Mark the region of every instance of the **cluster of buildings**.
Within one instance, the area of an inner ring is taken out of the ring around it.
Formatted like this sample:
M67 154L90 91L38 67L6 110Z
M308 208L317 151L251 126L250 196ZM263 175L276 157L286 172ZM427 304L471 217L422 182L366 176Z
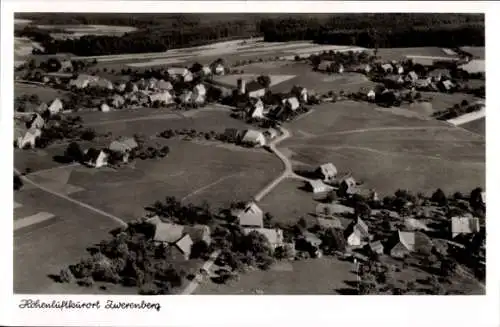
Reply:
M52 115L56 115L63 110L63 103L59 98L55 98L49 106L43 102L29 118L29 120L26 124L26 130L20 126L14 126L14 139L18 148L22 149L29 148L35 148L36 140L41 137L43 127L45 126L46 120L44 117L48 118Z
M83 159L83 163L90 167L97 168L103 167L108 165L110 159L113 155L124 163L128 163L129 161L130 155L134 150L138 148L138 144L134 138L119 138L119 139L112 141L108 147L100 149L91 148L87 149L84 153Z
M253 147L262 147L266 145L269 141L277 137L280 133L277 129L271 128L267 129L266 131L262 131L253 129L249 129L242 131L233 128L229 128L224 131L224 138L229 141L243 145Z

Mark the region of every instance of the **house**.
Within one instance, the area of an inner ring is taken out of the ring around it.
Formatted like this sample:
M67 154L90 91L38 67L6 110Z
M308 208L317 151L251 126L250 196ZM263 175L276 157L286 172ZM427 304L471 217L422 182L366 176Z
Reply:
M250 81L246 86L246 94L251 98L259 98L264 96L266 91L265 87L260 84L256 81Z
M20 149L24 149L28 147L31 148L35 148L36 144L36 139L40 137L41 135L41 130L37 128L32 128L28 129L24 135L24 136L18 138L17 140L17 144Z
M483 204L486 204L486 192L481 192L481 200Z
M142 78L136 82L135 85L136 85L138 90L145 90L147 88L148 84L144 78Z
M149 102L151 103L158 102L164 105L174 103L174 100L172 96L169 91L162 91L160 92L154 93L149 95Z
M437 69L430 71L428 75L433 81L438 82L442 80L443 79L448 79L450 78L450 74L449 70L445 69Z
M322 71L330 71L334 62L332 61L321 61L317 68L317 70Z
M125 100L121 95L115 94L112 98L112 99L111 103L114 108L120 108L125 104Z
M217 63L213 65L213 73L216 75L224 75L225 71L225 68L223 64L221 63Z
M378 254L380 255L384 253L384 247L380 240L377 241L368 243L367 245L367 249L372 253Z
M235 214L239 222L239 225L243 227L256 227L263 228L263 211L259 208L255 202L249 202L244 209L236 213Z
M419 77L415 71L411 71L406 75L405 79L407 82L411 82L412 83L416 82L419 78Z
M147 83L147 88L150 89L156 89L157 87L158 80L155 78L153 77L149 79Z
M432 82L430 78L426 78L424 79L418 79L418 80L414 82L416 88L426 88L430 86Z
M270 245L273 251L277 248L284 245L284 239L283 230L276 228L277 229L261 228L244 228L243 232L244 230L245 235L247 235L251 232L256 232L263 235L266 238Z
M297 98L295 97L290 97L282 100L282 104L288 109L292 111L293 111L297 110L300 106L300 104Z
M317 224L323 228L326 229L344 229L344 227L341 220L337 217L333 217L329 219L317 217Z
M375 101L376 95L375 91L372 88L367 94L367 99L370 101Z
M100 107L100 111L104 112L108 112L110 111L110 107L105 103L102 103Z
M99 168L108 164L108 158L109 156L107 152L103 150L98 150L94 148L89 148L85 153L84 158L84 162L88 165L95 168Z
M324 181L329 181L334 180L338 172L336 167L331 163L326 163L317 168L316 173L318 177L319 178Z
M115 90L119 92L125 92L127 85L127 84L123 82L119 82L115 84Z
M70 81L68 85L79 89L84 89L84 88L88 87L91 82L95 82L98 78L98 77L85 74L79 74L76 79Z
M41 129L44 127L45 123L44 119L42 118L40 114L36 113L35 113L32 117L31 121L27 124L28 129L33 128L37 129Z
M261 99L260 98L256 99L254 97L254 101L251 101L251 106L248 111L248 116L252 118L264 118L264 105Z
M455 85L452 81L448 80L443 80L438 84L438 88L443 91L449 91L455 87Z
M137 84L130 81L126 84L126 89L124 90L128 93L135 93L139 91L139 88Z
M173 68L169 68L168 70L168 74L171 76L175 76L182 79L185 82L191 82L193 79L193 75L189 69L185 68L179 68L175 67Z
M332 65L331 68L332 72L336 73L341 74L344 72L344 66L340 63Z
M198 104L201 104L205 102L207 90L203 84L199 83L193 89L193 101Z
M190 234L185 234L176 242L175 243L175 247L179 250L186 260L189 259L191 253L191 249L193 244L193 241L189 235Z
M364 68L365 69L363 69L366 74L370 73L372 69L371 65L367 64Z
M211 243L211 231L209 226L200 224L194 224L196 225L189 226L185 226L183 232L189 235L192 240L194 243L198 242L203 241L208 245L212 244Z
M60 99L58 98L56 98L51 104L48 108L48 109L50 112L50 114L56 114L63 110L63 105Z
M321 193L325 193L333 189L331 186L327 185L320 180L309 180L311 181L307 181L307 188L315 194Z
M391 64L387 63L388 64L383 64L380 66L381 70L382 70L386 73L388 73L388 74L393 72L393 66Z
M254 130L247 130L244 134L241 140L242 145L243 144L247 144L255 146L263 146L266 144L266 140L262 132Z
M402 65L398 64L397 63L394 67L395 74L396 73L400 75L404 73L404 69Z
M406 56L407 59L411 60L414 66L415 65L429 66L433 66L436 59L434 58L436 57L424 56Z
M212 75L212 71L211 71L210 67L209 67L205 65L204 65L201 70L201 72L203 75L204 76L208 76Z
M295 97L297 97L300 101L302 103L307 103L308 101L308 91L306 88L302 87L298 86L300 87L295 87L291 90Z
M164 79L160 79L157 83L156 86L158 90L164 90L169 91L173 89L173 88L172 84L168 81L162 80Z
M43 102L34 110L37 113L42 114L48 110L48 106L47 103Z
M110 81L106 79L102 78L98 78L95 80L90 81L90 82L89 86L103 89L112 90L114 89L113 83Z
M128 162L130 152L138 147L138 145L134 138L129 138L125 139L112 141L109 147L109 150L116 152L117 152L123 155L123 160L124 162Z
M158 243L164 243L171 244L176 242L181 239L184 234L184 226L182 225L165 222L161 221L158 223L156 223L155 233L153 237L153 240Z
M356 182L353 177L348 177L344 179L341 182L339 186L339 190L344 193L347 194L352 194L356 193Z
M72 72L73 70L73 65L71 61L72 60L60 60L60 64L61 66L59 70L61 72Z
M347 243L350 246L357 247L361 246L370 240L370 235L368 229L368 227L364 221L358 218L345 230L345 235Z
M452 238L458 237L458 235L478 233L480 229L479 219L475 217L452 217L451 222L451 230Z
M428 237L424 234L420 232L403 232L398 230L390 243L392 243L390 253L390 255L396 258L403 258L413 252L417 252L423 249L432 247L432 243Z

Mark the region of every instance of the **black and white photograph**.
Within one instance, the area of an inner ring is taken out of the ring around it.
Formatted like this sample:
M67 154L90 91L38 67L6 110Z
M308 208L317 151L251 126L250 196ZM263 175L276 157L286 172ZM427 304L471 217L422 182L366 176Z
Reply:
M485 13L472 12L337 12L325 5L325 12L271 12L170 12L165 4L163 11L139 12L87 11L83 5L70 12L25 10L13 13L13 67L6 67L2 58L2 69L12 70L13 140L13 194L12 291L14 295L75 296L122 296L157 301L172 295L333 295L339 300L344 295L379 295L486 296L486 124Z

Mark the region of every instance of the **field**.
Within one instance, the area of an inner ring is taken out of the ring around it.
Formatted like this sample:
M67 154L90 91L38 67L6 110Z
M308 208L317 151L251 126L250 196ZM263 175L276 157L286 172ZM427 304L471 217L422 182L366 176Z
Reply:
M448 55L442 48L434 47L421 47L417 48L379 48L378 51L377 56L379 56L384 60L399 60L403 59L407 56L419 56L440 57L444 57L453 58L457 56L453 55Z
M227 75L215 78L214 80L219 83L236 87L238 79L244 80L248 82L256 79L259 75L251 74L230 74L232 75ZM270 86L274 86L289 80L295 78L295 75L277 75L271 74L269 76L271 80Z
M20 83L16 83L14 89L14 98L19 97L25 95L29 96L34 94L39 97L40 101L45 102L49 105L54 99L58 97L62 99L69 92L54 89L49 87L43 87L36 85Z
M478 58L479 59L485 59L485 48L483 47L476 47L466 46L461 48L462 50L472 54L473 56Z
M460 125L460 127L471 131L479 134L485 136L486 122L486 118L481 118L462 125Z
M294 135L292 139L284 141L280 146L291 152L291 159L295 161L295 168L314 167L325 162L332 162L342 171L350 171L359 180L365 181L367 187L375 188L380 194L391 194L399 188L410 189L415 192L430 192L441 187L445 192L468 191L477 186L485 186L485 138L437 121L405 117L375 110L366 105L348 102L318 106L313 113L301 120L291 123L289 127Z

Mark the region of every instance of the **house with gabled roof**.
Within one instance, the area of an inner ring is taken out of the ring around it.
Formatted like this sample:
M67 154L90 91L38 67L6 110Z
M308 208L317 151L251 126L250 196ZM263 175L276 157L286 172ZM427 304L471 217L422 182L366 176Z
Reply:
M194 243L198 242L203 241L208 245L212 244L211 243L211 231L209 226L200 224L194 224L196 225L185 226L183 232L189 235L192 240Z
M190 258L192 245L194 244L189 234L185 233L176 243L175 241L175 246L182 254L186 260Z
M56 98L51 104L48 108L51 114L56 114L63 110L63 105L60 99L58 98Z
M371 242L366 245L368 250L372 253L374 253L380 255L384 253L384 247L381 241L379 239L378 241L372 242Z
M382 71L383 70L386 73L392 73L393 71L393 66L391 64L387 63L386 64L382 64L380 67Z
M324 181L331 181L336 178L337 172L337 168L333 165L334 164L330 162L328 163L323 164L317 168L316 173L319 176L317 177L321 179Z
M94 148L90 148L88 149L87 149L84 155L84 161L87 165L95 168L99 168L107 165L108 163L108 159L109 155L106 151L102 150L98 150Z
M264 96L266 91L265 87L256 81L254 80L255 81L250 81L247 85L246 83L245 91L247 95L251 98L260 98Z
M478 233L480 230L479 218L475 217L451 217L451 229L452 239L460 235L465 235L469 234Z
M240 226L245 227L254 227L263 228L263 217L264 215L262 210L258 206L255 202L249 202L243 210L233 213L237 218Z
M255 99L255 97L253 101L250 101L250 107L248 110L248 116L252 118L264 118L264 105L261 99L259 98Z
M162 104L163 105L171 104L174 103L174 99L170 93L170 92L165 90L165 91L156 92L156 93L149 94L149 102L151 103L158 102Z
M324 183L323 181L319 180L311 180L307 181L307 187L310 191L314 193L314 194L325 193L333 189L333 187Z
M263 235L269 243L271 248L273 251L277 248L284 245L284 239L283 230L276 228L272 229L268 228L244 228L243 230L245 234L246 235L247 235L252 232L256 232Z
M27 127L28 129L32 128L37 129L41 129L44 127L45 123L44 119L42 118L40 114L36 113L32 116L32 118L30 122L28 122Z
M363 245L370 241L371 236L369 233L368 227L362 219L358 218L345 230L345 234L346 240L348 245L354 247L358 247Z
M411 71L406 75L405 80L409 82L413 82L413 83L417 81L419 78L419 77L415 71Z
M341 192L348 194L355 194L357 190L356 186L357 184L354 178L350 176L345 178L341 181L341 182L339 186L339 190L341 190Z
M431 240L424 234L420 232L406 232L398 230L393 237L390 243L390 255L396 258L403 258L413 252L417 252L426 247L428 248L432 246Z
M41 130L37 128L33 128L28 129L24 135L24 136L18 138L17 140L17 144L20 149L31 148L35 148L36 144L36 139L40 137L41 135Z
M267 143L265 137L262 132L254 130L246 130L248 131L244 132L243 136L241 139L241 143L243 144L247 144L255 146L263 146Z
M184 226L182 225L171 223L161 221L159 222L156 221L155 224L156 225L155 229L155 233L153 237L153 240L158 243L165 243L169 244L174 243L181 239L184 234Z

